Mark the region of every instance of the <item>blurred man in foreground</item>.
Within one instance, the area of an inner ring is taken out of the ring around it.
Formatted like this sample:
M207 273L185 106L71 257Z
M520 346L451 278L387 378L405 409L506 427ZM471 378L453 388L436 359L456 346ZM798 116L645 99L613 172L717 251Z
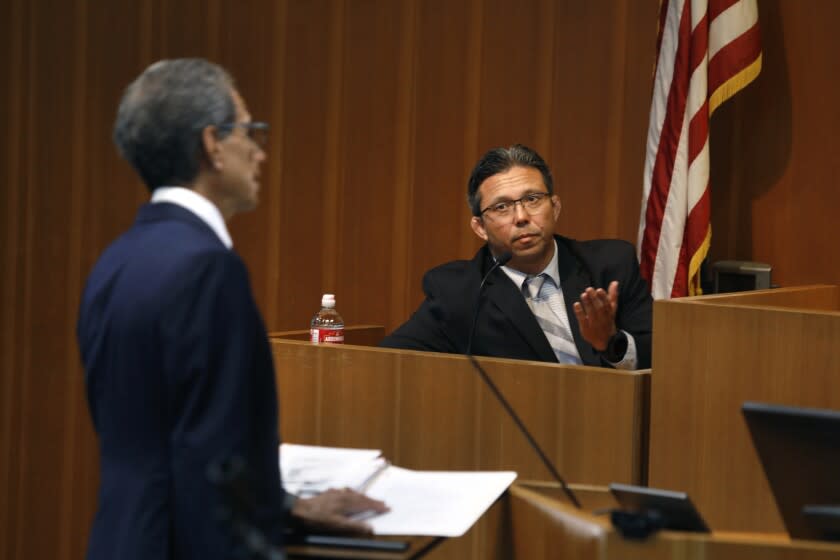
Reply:
M308 500L296 500L282 489L278 463L278 414L272 358L264 325L252 295L247 270L233 248L225 221L258 205L260 167L267 157L262 147L268 125L253 121L230 76L222 68L201 59L164 60L149 67L127 88L120 104L113 134L117 146L151 191L151 201L140 208L133 226L105 250L90 275L83 294L78 324L78 337L92 418L99 440L102 473L98 508L89 543L88 559L229 559L237 545L216 517L223 497L207 479L208 466L236 457L247 464L255 502L248 521L278 544L292 519L324 529L365 532L368 527L347 517L361 510L383 511L386 506L349 490L331 491Z

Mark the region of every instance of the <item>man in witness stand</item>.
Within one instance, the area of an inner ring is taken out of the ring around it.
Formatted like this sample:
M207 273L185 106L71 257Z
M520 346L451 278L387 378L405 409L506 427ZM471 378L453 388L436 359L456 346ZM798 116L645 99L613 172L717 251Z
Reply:
M621 240L576 241L553 233L562 208L559 196L555 194L550 170L539 154L523 145L492 149L478 161L468 181L468 201L473 215L470 224L476 235L486 243L473 259L450 262L428 271L422 280L426 298L411 318L380 343L387 347L466 354L474 317L478 312L472 345L472 354L626 369L650 368L652 316L652 301L648 287L640 275L633 245ZM511 259L488 276L482 289L481 282L501 255L509 254Z
M151 191L151 201L139 209L134 225L105 250L90 275L83 294L78 323L78 340L84 366L89 407L99 440L101 473L98 507L89 542L88 559L232 559L238 544L216 517L223 497L206 477L210 465L236 457L246 462L256 504L249 521L279 545L283 528L293 521L326 529L365 532L370 528L347 517L361 510L384 511L384 505L348 490L330 491L310 500L296 499L283 491L278 465L278 414L272 358L263 322L252 295L245 265L234 249L225 223L238 213L253 209L258 203L260 166L267 159L261 143L268 126L253 121L231 77L222 68L201 59L164 60L149 67L126 89L119 108L113 134L117 146Z

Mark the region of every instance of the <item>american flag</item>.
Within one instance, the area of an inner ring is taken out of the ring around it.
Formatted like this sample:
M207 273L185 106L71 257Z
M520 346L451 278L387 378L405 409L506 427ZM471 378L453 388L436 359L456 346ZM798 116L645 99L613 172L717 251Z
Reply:
M718 106L752 81L760 73L762 59L756 0L661 0L657 44L657 55L646 149L643 197L637 250L642 274L648 282L655 299L700 294L700 265L708 251L711 238L709 176L709 118Z

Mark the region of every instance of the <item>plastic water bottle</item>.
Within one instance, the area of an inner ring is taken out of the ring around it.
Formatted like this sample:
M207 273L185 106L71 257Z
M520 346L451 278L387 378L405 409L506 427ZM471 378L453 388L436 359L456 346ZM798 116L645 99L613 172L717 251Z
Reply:
M311 342L317 344L323 343L344 344L344 322L342 318L335 308L335 296L332 294L323 294L321 302L321 309L316 313L311 322L310 333L310 338Z

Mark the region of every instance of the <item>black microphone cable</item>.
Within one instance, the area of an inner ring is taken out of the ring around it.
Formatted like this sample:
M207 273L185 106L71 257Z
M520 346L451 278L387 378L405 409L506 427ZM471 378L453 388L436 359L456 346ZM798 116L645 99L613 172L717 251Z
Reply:
M581 510L582 506L563 478L546 455L512 407L493 381L472 354L471 349L481 302L482 290L486 281L492 272L509 261L512 257L511 253L506 252L496 258L496 262L485 275L480 284L467 346L466 356L472 365L514 422L550 473L559 484L562 490L571 503Z

